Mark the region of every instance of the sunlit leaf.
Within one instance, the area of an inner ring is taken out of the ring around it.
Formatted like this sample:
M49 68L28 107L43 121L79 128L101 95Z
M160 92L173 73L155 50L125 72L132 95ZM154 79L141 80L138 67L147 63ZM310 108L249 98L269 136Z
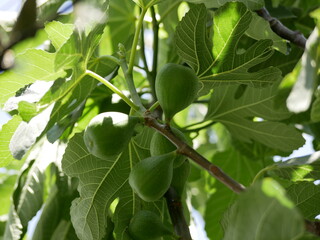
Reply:
M2 106L8 98L14 95L16 91L28 84L32 83L38 80L41 81L50 81L55 80L60 77L64 77L66 73L62 70L54 71L54 64L55 54L46 52L42 50L33 49L29 49L24 53L17 56L15 66L13 69L0 74L0 89L1 93L0 100L0 106Z
M232 0L187 0L188 2L197 3L203 3L205 4L207 8L216 8L220 7L228 2L232 2ZM264 5L264 0L238 0L238 2L242 2L243 3L249 8L252 10L256 10L262 8Z
M7 165L13 160L13 156L12 155L9 147L10 141L16 129L19 125L21 121L21 118L17 116L14 116L7 124L3 125L1 130L0 133L0 166L2 167Z
M45 128L50 118L50 113L52 109L53 108L48 108L40 114L33 118L29 123L23 122L21 122L12 136L11 140L10 141L9 147L13 157L18 160L22 159L22 158L32 145L36 143L37 139L41 134Z
M48 35L48 36L56 50L58 50L69 38L73 32L74 28L75 27L71 24L62 24L61 22L55 21L53 21L45 25L45 30Z
M303 181L312 182L320 179L320 152L316 152L311 155L303 156L305 157L294 158L287 161L276 164L268 173L272 176L276 176L294 182L299 182Z

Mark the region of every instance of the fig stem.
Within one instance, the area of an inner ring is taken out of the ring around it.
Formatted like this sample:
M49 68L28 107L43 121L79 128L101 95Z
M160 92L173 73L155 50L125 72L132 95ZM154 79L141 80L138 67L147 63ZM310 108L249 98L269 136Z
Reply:
M169 126L160 123L151 115L148 110L145 114L145 125L150 127L158 131L174 144L177 148L178 153L186 156L207 171L214 177L234 192L239 193L243 192L246 188L240 183L234 180L221 169L215 165L210 162L200 154L187 144L179 139L171 130Z
M130 94L134 104L138 106L142 110L140 111L144 111L146 110L142 103L139 95L137 92L134 82L132 73L133 72L129 73L127 64L125 58L121 58L120 63L120 65L124 74L124 76L126 80Z
M129 60L129 64L127 72L129 75L132 74L135 58L137 48L139 37L143 22L144 18L145 15L148 9L143 7L140 15L138 19L138 22L136 28L135 33L131 50L131 52Z
M158 101L156 101L149 109L150 112L153 112L157 107L158 109L159 104L160 105Z
M90 76L94 78L103 84L107 87L112 91L118 95L132 108L136 111L138 111L140 110L139 106L138 106L132 102L129 98L124 95L123 92L116 87L111 83L99 75L89 70L86 70L85 74Z

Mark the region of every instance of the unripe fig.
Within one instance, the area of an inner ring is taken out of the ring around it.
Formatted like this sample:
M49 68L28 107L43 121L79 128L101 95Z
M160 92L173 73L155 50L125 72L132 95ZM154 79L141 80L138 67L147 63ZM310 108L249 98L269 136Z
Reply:
M159 216L153 212L145 210L144 210L137 212L131 220L129 226L129 233L133 239L134 240L153 240L160 239L160 237L167 235L172 235L172 233L171 229L170 229L164 225Z
M190 68L177 64L172 63L168 63L161 68L156 77L155 87L156 95L165 115L166 120L170 121L175 114L187 107L193 102L197 94L198 87L199 81L194 71Z
M166 154L147 158L141 161L134 166L129 176L129 183L138 196L145 201L150 202L155 201L161 198L168 189L170 185L172 179L173 167L173 161L176 156L176 152L171 152Z
M188 160L186 160L182 165L178 167L173 170L173 175L171 185L176 191L179 196L182 196L184 189L190 173L190 164Z
M84 132L84 141L87 148L91 154L102 159L105 159L112 156L120 154L128 143L134 132L134 128L139 121L138 117L129 116L126 114L118 112L104 112L94 117L89 123Z
M152 137L150 144L150 150L151 156L155 156L164 154L170 152L174 151L177 149L175 145L171 142L164 136L160 133L156 131ZM183 155L178 154L175 159L174 162L173 168L180 166L186 159L187 158ZM182 132L175 128L171 128L172 132L180 139L185 142L187 142L187 138L186 137Z

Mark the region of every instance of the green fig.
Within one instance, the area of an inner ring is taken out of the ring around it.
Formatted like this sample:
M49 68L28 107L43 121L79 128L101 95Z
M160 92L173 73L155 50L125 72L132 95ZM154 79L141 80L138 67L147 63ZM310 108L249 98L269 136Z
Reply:
M173 161L176 156L176 152L171 152L163 155L155 156L144 159L135 165L132 170L129 176L129 183L132 188L142 200L149 202L155 201L161 198L168 189L170 185L172 179L173 167Z
M179 112L190 105L194 100L197 94L198 89L199 85L199 81L193 69L177 64L172 63L168 63L161 68L156 77L155 87L156 95L165 115L166 120L169 122L175 114Z
M171 185L176 191L179 196L182 196L183 192L185 188L185 185L188 179L190 172L190 164L188 160L186 160L182 165L178 167L173 170L173 175Z
M145 210L143 210L136 213L131 220L128 228L130 236L135 240L154 240L159 239L163 236L168 235L173 235L172 231L169 227L165 226L158 215L153 212Z
M104 159L120 154L123 150L130 140L134 132L134 128L139 121L140 121L138 117L129 116L126 114L118 112L104 112L94 117L89 123L84 132L84 141L86 146L90 153L99 158Z
M160 133L159 132L155 132L151 139L150 146L150 150L151 156L155 156L164 154L170 152L174 151L177 149L175 145L171 142L164 136ZM186 160L186 156L178 154L175 159L173 167L175 168L179 166ZM180 139L185 142L187 142L187 138L186 137L182 132L175 128L171 128L172 132Z

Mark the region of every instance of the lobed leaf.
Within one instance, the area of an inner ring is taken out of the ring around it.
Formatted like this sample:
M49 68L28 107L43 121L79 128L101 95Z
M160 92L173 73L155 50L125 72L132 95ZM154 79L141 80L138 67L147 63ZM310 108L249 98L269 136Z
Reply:
M80 197L73 201L71 209L71 219L74 227L79 238L87 240L94 239L100 239L106 234L107 220L108 212L112 203L117 199L118 203L116 209L114 218L120 219L115 222L115 233L121 239L130 239L126 230L130 219L139 206L139 199L132 190L128 182L128 177L134 163L144 158L146 154L145 150L141 150L134 142L131 142L126 150L117 157L107 160L103 160L90 155L84 144L82 134L76 134L70 141L66 150L62 163L62 167L65 173L71 177L77 177L79 180L79 189Z
M1 74L0 75L0 89L1 93L0 100L0 106L2 106L8 98L14 95L16 91L28 84L33 83L38 80L39 81L50 81L55 80L60 77L64 77L66 73L62 70L55 71L54 64L55 54L46 52L42 50L33 49L29 49L24 53L17 56L15 66L14 68Z
M276 109L274 105L275 91L274 92L276 86L260 89L246 88L240 97L236 95L240 87L234 86L227 86L219 88L219 91L215 91L211 97L206 118L208 120L218 121L225 125L235 138L245 142L257 141L269 147L277 149L286 152L291 152L304 144L304 139L302 136L294 127L283 124L285 123L276 122L287 118L291 115L284 106L279 106ZM257 117L263 119L260 121L254 121Z
M212 47L212 43L207 35L206 22L207 24L207 10L203 4L194 6L190 10L176 28L175 43L178 53L195 71L198 76L204 73L211 64L213 60L212 52L211 51Z
M197 5L191 8L190 10L182 20L177 28L176 35L176 46L180 57L190 65L196 72L202 85L199 94L204 95L208 93L214 87L226 84L245 84L254 87L264 87L270 85L281 78L281 73L276 67L269 67L265 69L254 71L250 71L253 67L269 59L273 53L271 47L273 43L272 40L261 40L257 42L240 54L238 52L238 44L240 39L248 29L252 20L252 13L246 8L244 4L236 2L226 4L218 9L214 14L213 25L214 23L213 44L213 50L207 34L205 25L206 21L206 8L202 5Z
M21 121L21 118L18 116L14 116L8 123L2 126L2 128L0 132L0 167L3 167L9 164L13 159L11 152L9 147L10 141L16 129L19 125Z
M57 51L61 48L70 37L74 30L74 28L73 24L64 24L60 22L56 21L52 21L52 22L47 23L45 27L45 30L47 34L49 39L51 40L52 44Z

